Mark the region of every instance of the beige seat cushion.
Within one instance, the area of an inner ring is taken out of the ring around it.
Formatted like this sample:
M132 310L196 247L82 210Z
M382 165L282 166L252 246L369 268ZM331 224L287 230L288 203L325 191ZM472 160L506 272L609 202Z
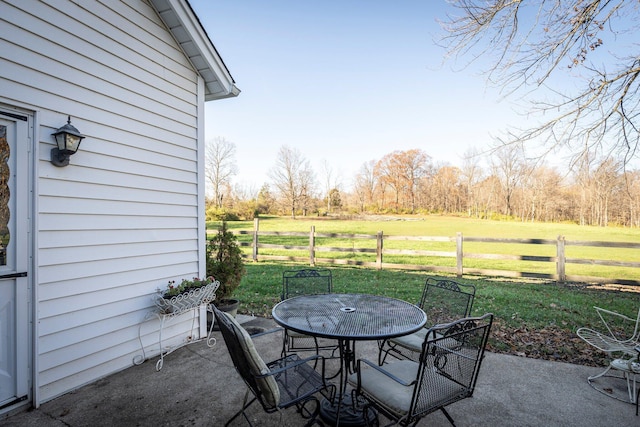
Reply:
M428 331L427 327L420 330L412 334L391 339L390 342L415 352L419 353L422 351L422 347ZM458 348L460 344L456 339L452 338L442 339L444 337L437 332L434 337L441 340L438 343L438 347L449 350Z
M414 385L406 386L402 385L379 371L362 363L361 382L362 390L366 396L372 398L388 410L400 417L408 413L414 389ZM383 369L393 375L408 383L416 379L419 367L418 363L408 360L404 360L384 365ZM348 379L352 386L357 386L357 374L353 373Z
M407 335L390 339L390 342L418 353L422 351L422 346L425 340L428 329L427 328L423 328L418 331L414 333Z
M247 331L238 324L235 318L226 312L222 312L231 322L235 324L240 333L239 338L240 343L243 349L251 368L252 373L256 374L258 373L264 375L271 372L257 351L251 338ZM268 376L256 379L258 386L262 392L264 401L269 405L273 407L277 407L280 401L280 391L278 385L273 376Z

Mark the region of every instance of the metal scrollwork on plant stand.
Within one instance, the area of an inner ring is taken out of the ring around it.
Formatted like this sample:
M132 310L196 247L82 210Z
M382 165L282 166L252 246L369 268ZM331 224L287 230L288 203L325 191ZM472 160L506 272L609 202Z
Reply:
M200 341L193 339L193 332L196 327L196 311L202 304L206 304L207 311L211 311L209 305L215 298L215 293L221 283L216 280L209 284L169 298L165 298L160 294L154 295L154 303L156 310L147 313L144 320L139 327L139 338L143 354L134 356L133 362L136 366L142 364L146 359L145 349L142 340L141 331L142 323L144 323L152 318L156 318L160 321L159 332L159 338L160 358L156 364L156 371L162 370L164 357L185 345ZM186 313L191 310L193 314L192 320L191 333L185 342L176 346L164 348L162 343L163 339L162 333L167 321L182 314ZM206 337L207 346L212 347L216 344L216 339L212 336L213 326L213 321Z

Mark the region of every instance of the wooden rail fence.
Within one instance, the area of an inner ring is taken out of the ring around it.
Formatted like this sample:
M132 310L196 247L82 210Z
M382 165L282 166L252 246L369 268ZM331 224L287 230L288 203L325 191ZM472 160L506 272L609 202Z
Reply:
M316 263L365 266L380 269L400 269L426 271L437 271L453 273L460 277L465 274L492 276L551 279L561 283L566 282L601 283L635 286L640 286L640 280L580 275L568 275L565 270L568 264L591 265L640 269L640 262L618 261L598 259L568 258L565 251L567 246L584 246L600 248L623 248L640 250L640 243L589 241L567 241L564 236L559 236L555 239L542 239L465 237L459 232L454 237L438 236L400 236L384 235L381 230L376 235L359 234L315 233L315 226L311 226L310 233L295 232L259 231L259 220L255 219L253 231L241 230L235 232L240 235L252 235L251 242L240 241L240 246L253 248L250 256L253 261L260 259L303 262L315 267ZM502 244L550 245L555 247L555 256L524 255L491 253L464 253L463 244L472 242ZM464 261L469 259L526 261L533 262L555 263L555 273L547 273L465 267ZM406 249L389 249L384 247L385 242L394 241L455 242L455 251L410 250ZM389 263L384 261L385 255L421 256L455 258L455 267L419 264L399 263ZM375 247L332 247L315 245L318 237L327 239L375 240ZM308 238L308 245L284 245L261 243L260 237L287 236ZM316 252L339 252L353 254L370 254L375 257L375 261L369 261L340 258L319 258ZM308 257L260 254L260 249L308 251ZM640 252L634 259L640 259Z

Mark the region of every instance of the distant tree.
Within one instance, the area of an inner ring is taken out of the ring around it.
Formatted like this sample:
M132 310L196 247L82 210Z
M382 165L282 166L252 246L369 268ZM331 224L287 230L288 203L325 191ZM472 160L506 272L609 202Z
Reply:
M401 153L400 160L404 165L404 177L409 200L410 200L410 209L411 213L414 213L416 208L416 192L418 184L424 177L431 173L432 173L430 165L431 157L421 150L417 149L412 149Z
M298 175L300 192L299 195L299 206L302 211L302 216L307 216L311 210L316 211L314 192L315 194L315 175L308 162L306 162L300 170Z
M479 202L482 214L481 217L486 218L490 218L492 213L499 211L498 199L501 185L499 180L495 175L491 174L477 184L477 193L479 196Z
M477 184L482 178L482 174L483 172L480 163L481 158L477 149L470 148L464 153L463 162L461 170L461 178L464 183L466 194L465 201L466 199L467 215L472 217L472 213L477 216L479 212L478 194L475 188Z
M337 208L337 209L341 208L342 204L342 199L340 190L338 188L334 188L329 191L328 198L328 205L332 207L333 208Z
M292 218L295 218L297 208L306 211L309 207L314 188L314 175L311 167L308 161L302 155L299 150L290 148L286 146L282 146L277 154L276 164L271 170L269 174L284 206L289 210Z
M611 159L604 159L598 166L593 174L594 196L594 203L592 204L597 225L602 226L607 226L609 222L610 206L611 200L615 200L616 196L621 193L623 182L621 181L620 164Z
M217 137L205 143L205 175L211 186L214 203L219 209L223 204L224 193L228 194L231 187L231 180L237 171L235 156L236 148L234 144L221 137Z
M492 160L492 166L494 175L498 178L502 188L502 192L505 204L504 207L504 214L508 216L512 215L513 211L513 197L527 170L524 161L525 156L521 145L503 145L500 149L493 153Z
M561 196L561 192L563 185L562 178L556 170L543 166L539 166L532 169L523 177L521 185L523 193L521 211L522 211L521 218L533 222L541 220L547 221L559 218L557 209L555 207L564 205Z
M626 172L624 177L625 179L625 195L624 206L626 206L628 210L628 220L625 222L631 227L640 227L640 171L634 171L632 172Z
M260 190L257 197L257 209L259 213L263 214L267 214L272 213L275 205L275 199L271 192L268 184L264 184Z
M437 170L432 178L432 193L434 200L437 204L437 210L446 213L450 213L459 211L461 207L460 182L460 170L456 167L446 165L441 167Z
M535 96L532 88L549 88L538 100L532 98L532 110L526 113L538 112L545 120L531 129L511 131L505 142L529 142L546 145L548 153L560 147L569 149L577 161L586 150L605 156L614 155L626 164L637 155L640 142L640 46L637 42L640 26L640 8L637 0L578 0L533 2L494 0L459 0L450 2L455 9L442 23L445 33L442 41L448 48L450 56L490 61L487 71L489 81L504 87L508 92L523 88ZM570 77L576 85L568 85L558 77L564 75Z
M324 174L324 187L326 206L327 212L331 212L332 207L336 205L332 205L331 198L331 194L330 194L333 190L337 190L341 187L339 178L332 168L326 160L322 161L322 166Z
M375 171L375 165L376 163L373 159L362 164L359 171L355 177L354 188L359 204L359 209L361 213L364 212L367 205L372 205L374 201L374 195L378 180Z
M397 211L400 206L400 196L406 197L410 204L410 209L412 213L415 211L415 191L419 180L425 176L430 158L426 153L421 150L415 149L404 151L398 150L384 156L376 165L376 172L382 184L391 187L395 193L395 207Z

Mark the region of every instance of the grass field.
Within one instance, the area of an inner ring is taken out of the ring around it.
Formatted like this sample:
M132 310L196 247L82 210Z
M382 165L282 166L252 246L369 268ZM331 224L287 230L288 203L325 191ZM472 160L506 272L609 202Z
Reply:
M574 333L579 326L590 326L601 330L600 320L592 306L604 307L636 318L640 305L640 293L606 290L581 284L558 285L554 282L522 279L516 281L493 277L465 276L459 280L476 285L477 291L473 314L492 312L496 317L496 325L491 335L490 346L492 350L575 363L598 365L605 363L604 356L586 346ZM321 219L295 220L276 218L261 219L260 231L297 231L308 232L313 224L317 233L340 233L373 234L382 229L386 235L410 235L453 236L457 231L469 236L554 239L558 235L564 235L569 240L586 240L636 242L640 241L640 229L581 227L569 224L546 224L471 220L436 216L420 219L385 221L342 221ZM417 303L426 278L430 276L448 276L434 273L337 266L329 266L333 272L335 292L370 293L394 297ZM247 273L235 295L242 303L240 311L270 317L271 309L280 299L282 273L285 269L306 267L307 263L261 262L246 261ZM615 256L622 260L638 261L637 250L617 250ZM253 222L229 222L229 228L233 230L252 230ZM607 254L595 253L584 255L602 258ZM572 257L584 256L572 253Z
M337 220L320 217L298 218L294 220L280 217L260 217L260 231L293 231L308 232L312 224L318 233L341 233L374 234L382 229L387 235L403 235L454 236L458 231L467 236L517 238L539 238L554 239L559 235L563 235L569 240L583 240L636 242L640 241L640 229L609 227L579 226L574 224L540 223L485 220L469 218L438 216L400 216L374 220ZM253 230L253 221L236 221L228 223L230 229ZM209 227L215 227L216 223L210 223Z
M379 220L335 220L323 218L313 218L292 220L287 218L260 218L260 231L301 232L306 236L260 236L260 243L295 246L308 246L308 232L314 225L316 234L338 233L345 234L374 235L381 230L385 236L432 236L453 238L459 232L466 238L473 237L542 239L555 241L558 236L564 236L567 242L565 257L592 260L602 260L620 262L639 262L640 250L625 248L607 248L570 245L574 241L640 242L640 229L582 226L571 224L527 223L511 221L497 221L437 216L418 217L404 216ZM556 246L552 244L527 244L472 242L464 242L464 254L501 254L546 257L556 257ZM323 247L362 248L374 249L376 245L375 239L316 237L317 258L339 258L365 262L375 262L375 254L335 252L322 251ZM550 275L556 273L555 261L543 262L532 261L464 258L464 268L507 270ZM566 263L566 274L572 276L587 276L640 281L640 267L605 266L594 262L590 264ZM435 251L456 254L456 242L385 240L384 249ZM384 256L384 261L390 263L423 265L455 268L456 262L455 257L403 255L394 254ZM260 255L308 257L308 251L261 248ZM229 222L229 228L235 232L253 230L253 221L245 222ZM238 235L239 240L250 245L251 235ZM245 246L244 253L250 255L250 248ZM212 222L209 228L216 228Z

